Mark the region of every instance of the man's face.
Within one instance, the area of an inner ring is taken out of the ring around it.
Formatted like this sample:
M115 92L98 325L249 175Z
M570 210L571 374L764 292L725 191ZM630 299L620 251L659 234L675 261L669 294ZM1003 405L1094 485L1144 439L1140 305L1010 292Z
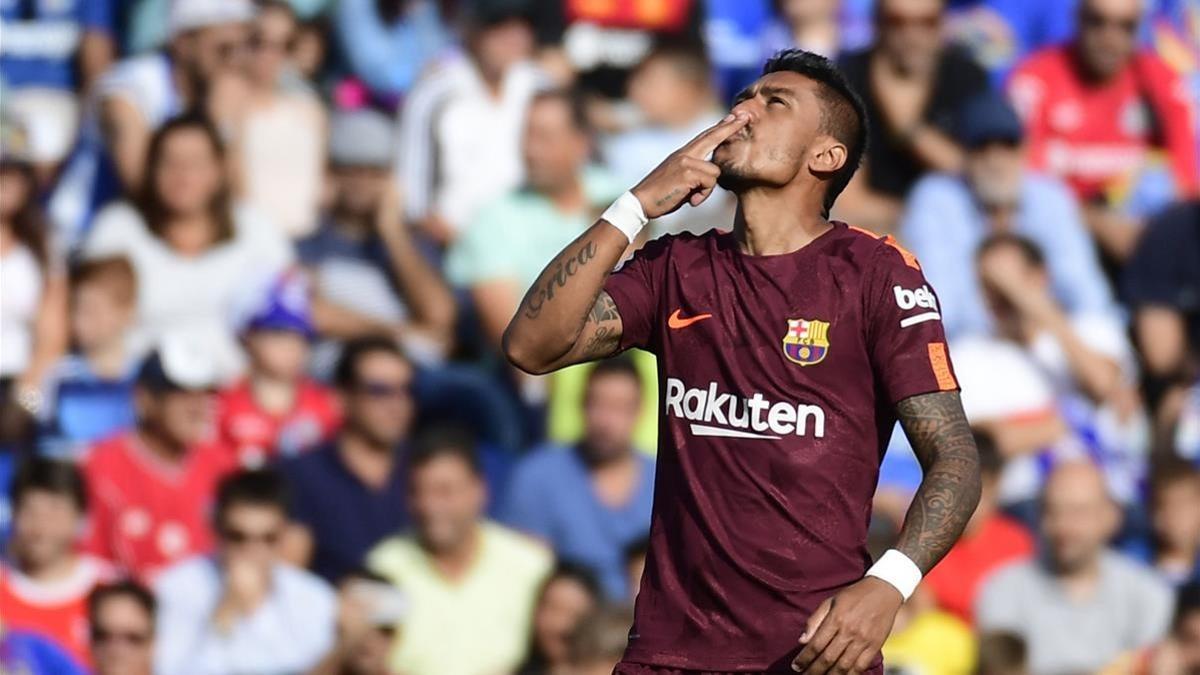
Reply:
M1055 470L1045 488L1042 507L1042 527L1052 560L1061 572L1076 571L1092 563L1103 550L1116 528L1118 517L1116 507L1107 494L1102 477L1094 467L1084 466L1080 463Z
M92 637L92 654L96 675L149 675L152 671L153 642L154 638L152 619L140 604L127 596L112 596L97 607L94 622L91 627Z
M903 72L929 72L935 64L942 45L942 0L881 0L877 10L877 45L882 54Z
M181 446L189 446L203 440L208 434L211 427L214 404L213 392L206 390L172 390L157 392L139 389L136 395L141 418L144 422L153 426L171 442Z
M593 378L588 384L584 407L586 448L596 461L606 461L623 455L631 451L633 434L641 408L640 383L630 375L614 373Z
M1021 185L1023 157L1020 146L1009 142L995 141L968 150L964 169L967 180L980 203L987 208L1008 208L1015 207L1019 201Z
M364 354L358 360L354 387L346 393L347 425L377 445L391 447L397 445L407 437L414 411L410 388L413 375L411 366L404 360L391 353L379 351Z
M1177 548L1195 547L1200 544L1200 480L1199 479L1179 480L1168 483L1155 495L1152 523L1155 535L1168 545Z
M718 182L723 188L736 192L755 186L785 186L801 172L807 170L810 150L820 138L827 138L820 132L821 118L821 105L817 97L817 83L794 72L775 72L764 76L737 96L732 109L746 113L750 120L744 127L716 148L712 160L722 170Z
M576 126L572 119L571 110L566 102L557 98L540 99L529 109L523 142L523 151L528 181L534 189L544 193L553 193L561 186L575 180L588 154L588 141L585 133Z
M346 215L357 218L370 217L376 210L386 187L389 174L386 169L366 166L342 166L333 168L333 176L337 194L337 209Z
M678 110L682 102L688 105L687 110L692 110L695 105L691 103L708 95L706 89L684 76L668 58L654 58L643 64L632 73L628 86L629 98L643 114L647 122L653 125L666 125L679 118Z
M466 539L483 510L487 494L483 483L462 458L450 455L439 455L413 470L410 480L410 507L418 535L423 544L435 551L453 549Z
M237 71L246 65L251 28L249 24L232 23L210 26L192 31L178 38L176 43L185 63L201 82L212 83L219 75Z
M11 544L14 555L21 565L30 568L39 568L61 560L70 554L81 524L82 515L70 496L36 489L25 493L16 506Z
M289 12L282 8L272 7L260 12L255 22L251 35L249 45L251 49L251 72L255 80L265 85L276 84L288 60L289 53L297 28L295 20Z
M1086 0L1080 4L1079 12L1078 51L1082 63L1092 77L1101 80L1107 80L1116 74L1131 58L1136 47L1136 37L1141 14L1141 3L1137 0Z
M512 18L479 29L472 40L477 61L485 76L490 79L500 79L514 64L532 57L534 48L534 37L532 29L528 22L519 18Z
M290 382L298 381L304 375L310 352L310 346L307 338L298 332L287 330L255 330L245 337L246 347L256 370L272 378Z
M269 567L277 558L277 546L286 524L285 514L278 508L270 505L248 504L232 504L224 514L218 530L221 547L221 554L226 559L235 557L264 569Z

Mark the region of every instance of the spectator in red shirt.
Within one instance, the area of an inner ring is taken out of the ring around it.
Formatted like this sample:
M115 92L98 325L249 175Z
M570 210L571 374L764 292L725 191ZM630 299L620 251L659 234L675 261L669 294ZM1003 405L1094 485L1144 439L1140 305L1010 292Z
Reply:
M205 345L174 334L168 335L140 369L134 391L138 422L133 430L97 444L92 450L84 466L92 514L87 549L109 560L141 580L150 581L163 567L190 555L207 552L213 544L207 518L218 480L235 466L229 450L210 440L212 425L213 391L218 371L215 360L206 352Z
M1015 70L1008 89L1027 126L1030 164L1064 178L1087 205L1087 220L1102 248L1117 261L1130 254L1141 228L1137 217L1162 206L1172 195L1145 195L1148 177L1143 174L1151 150L1164 150L1177 196L1195 195L1200 185L1200 162L1193 122L1195 107L1180 76L1155 54L1136 49L1142 3L1137 0L1085 0L1078 5L1079 35L1074 42L1035 53Z
M969 623L973 621L973 608L981 582L988 573L1005 564L1031 556L1035 546L1034 539L1024 527L1000 513L998 502L998 483L1004 463L991 437L977 432L975 441L979 451L982 492L979 504L960 539L941 562L924 579L924 587L929 590L940 607Z
M8 560L0 564L0 612L3 616L4 628L33 632L53 641L82 665L89 665L86 599L96 585L112 576L110 567L98 558L75 552L75 545L86 511L85 490L82 477L73 464L45 459L32 459L16 475L11 491L14 514L14 527L8 550Z
M333 393L306 375L310 352L310 341L314 334L309 305L309 289L302 274L294 271L283 274L268 290L262 304L250 318L243 333L243 342L250 361L247 376L219 396L218 430L223 444L235 451L238 460L243 466L254 468L277 456L292 456L311 449L331 438L339 424L340 416Z

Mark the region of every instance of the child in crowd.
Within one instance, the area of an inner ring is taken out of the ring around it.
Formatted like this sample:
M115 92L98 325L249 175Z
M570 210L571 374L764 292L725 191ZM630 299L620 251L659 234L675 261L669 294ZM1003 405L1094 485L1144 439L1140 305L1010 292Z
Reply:
M306 375L310 352L310 341L314 334L309 304L309 289L300 272L285 272L269 289L264 300L247 322L242 337L249 362L247 376L220 394L218 428L223 444L235 450L239 462L245 467L255 467L276 456L290 456L309 450L331 438L340 423L340 414L333 393Z
M41 411L41 450L51 456L75 459L93 442L130 428L134 423L133 385L141 355L131 353L128 337L136 306L137 281L131 264L123 256L86 260L74 268L70 276L70 328L74 351L60 360L50 372L43 390L46 404Z

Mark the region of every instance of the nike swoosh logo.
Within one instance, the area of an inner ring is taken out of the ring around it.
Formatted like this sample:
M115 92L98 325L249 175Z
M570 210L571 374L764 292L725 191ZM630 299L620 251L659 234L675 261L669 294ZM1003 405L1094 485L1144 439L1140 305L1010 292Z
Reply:
M713 317L710 313L701 314L691 317L680 317L680 309L676 309L668 319L668 324L669 328L677 330L687 327L698 322Z

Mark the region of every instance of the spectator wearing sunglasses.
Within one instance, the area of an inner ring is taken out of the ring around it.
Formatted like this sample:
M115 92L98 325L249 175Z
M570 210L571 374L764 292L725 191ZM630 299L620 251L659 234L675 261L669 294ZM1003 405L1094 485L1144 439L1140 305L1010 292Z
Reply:
M188 556L209 551L212 544L207 517L218 480L234 468L232 452L209 440L217 370L205 344L190 335L170 334L142 364L133 390L137 421L135 428L93 445L83 466L87 484L90 524L86 548L140 580L149 582L165 567Z
M1007 102L996 94L983 94L968 101L957 114L956 138L965 150L963 174L936 173L919 180L908 200L898 233L920 261L927 278L938 291L939 312L950 337L984 333L991 329L991 321L977 278L970 263L978 246L992 233L1008 232L1028 238L1049 254L1046 261L1053 294L1069 312L1111 313L1115 307L1110 289L1100 267L1096 249L1082 219L1082 215L1069 189L1058 179L1028 170L1024 165L1026 143L1020 120Z
M290 560L311 567L316 573L332 583L361 566L368 550L382 539L407 525L403 460L416 408L409 388L415 371L393 340L372 337L348 342L333 375L344 413L343 428L330 444L281 463L280 468L292 489L292 529L288 547Z
M97 587L88 598L91 652L95 675L151 675L153 668L156 604L153 594L143 586L130 580Z
M155 658L156 672L178 675L242 672L277 674L302 672L314 666L333 645L337 602L333 589L313 574L284 562L279 553L279 544L287 524L288 498L285 481L273 470L253 470L230 475L218 488L213 526L218 540L216 555L191 558L165 571L155 587L159 608L157 627L159 638Z
M1064 178L1085 206L1084 218L1103 251L1115 261L1127 259L1137 241L1142 219L1175 197L1195 196L1200 188L1200 161L1194 127L1195 104L1176 71L1151 52L1138 50L1137 41L1142 5L1138 0L1088 0L1078 3L1078 35L1073 42L1035 53L1015 70L1008 88L1028 131L1029 165ZM1153 160L1155 150L1165 151L1166 167ZM1167 182L1166 173L1173 175L1166 189L1156 183Z
M282 0L261 2L249 41L249 53L244 104L234 152L246 201L259 210L287 235L294 238L309 234L316 226L325 165L326 112L313 90L298 73L292 54L299 28L296 16L290 5Z
M862 167L850 183L833 216L882 233L892 231L904 200L917 180L928 171L958 172L962 166L964 153L952 135L957 112L964 102L988 89L987 73L961 48L949 46L944 38L944 0L880 0L875 6L875 42L866 49L846 54L839 62L854 90L860 94L866 107L871 138Z

